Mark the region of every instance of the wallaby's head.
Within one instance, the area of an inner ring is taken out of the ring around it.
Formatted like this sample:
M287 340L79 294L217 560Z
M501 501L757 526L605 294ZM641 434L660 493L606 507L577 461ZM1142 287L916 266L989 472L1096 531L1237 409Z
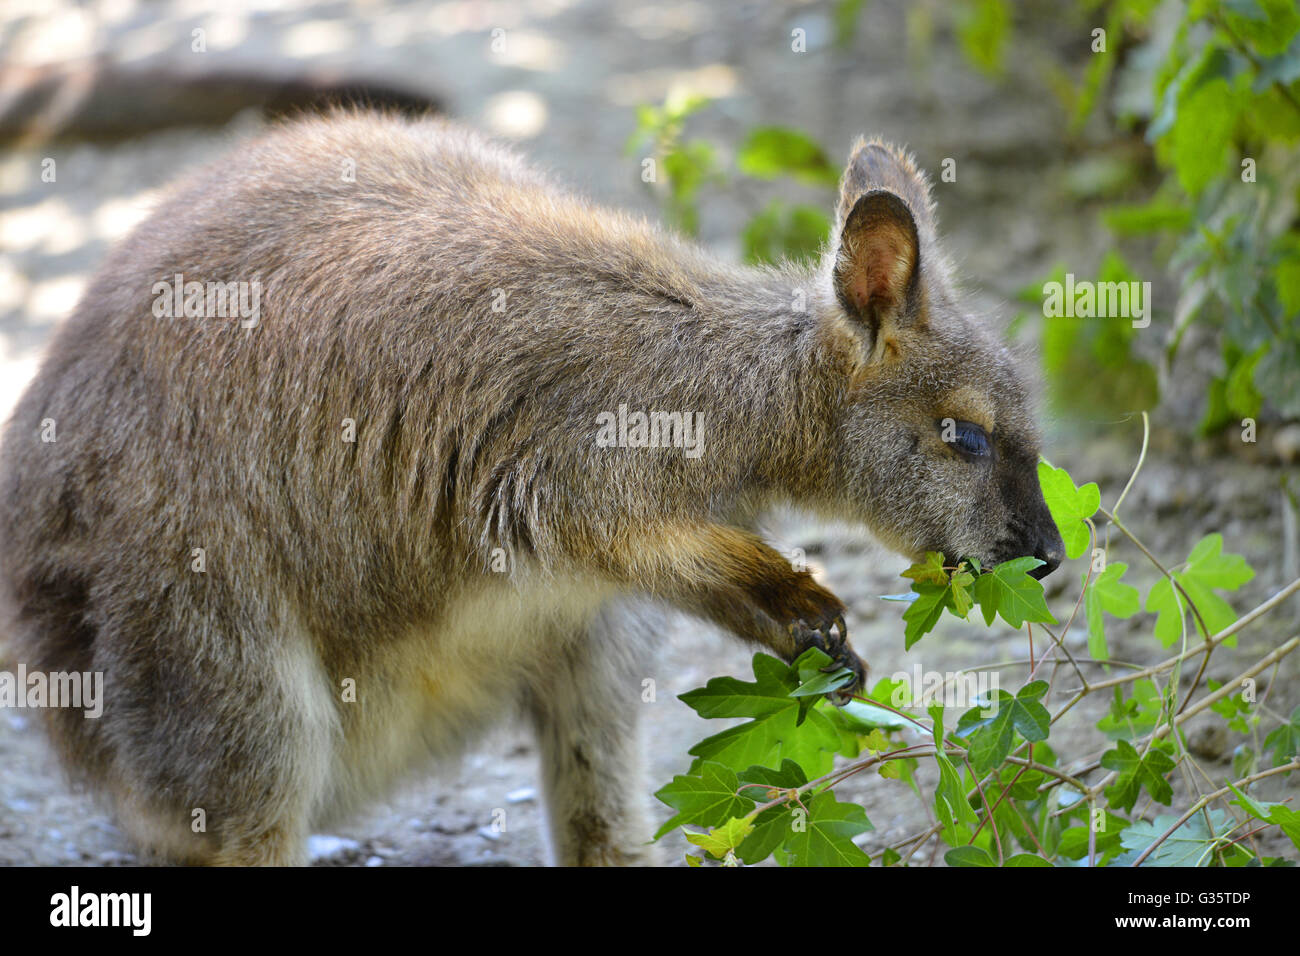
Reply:
M927 551L942 551L949 560L974 556L985 567L1022 555L1035 555L1046 563L1034 572L1040 578L1055 569L1063 557L1063 542L1045 504L1037 477L1038 441L1030 394L1018 374L1014 358L995 332L970 315L953 286L946 260L939 248L928 182L907 156L889 145L858 141L842 179L834 233L824 270L833 292L831 324L845 358L846 398L836 430L837 455L844 498L839 505L854 510L884 543L915 559Z

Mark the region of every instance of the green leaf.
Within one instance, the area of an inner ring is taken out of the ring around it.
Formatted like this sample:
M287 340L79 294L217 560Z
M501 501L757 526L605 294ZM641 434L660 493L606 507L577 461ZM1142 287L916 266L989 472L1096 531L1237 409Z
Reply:
M1280 725L1266 736L1263 749L1273 751L1274 758L1273 767L1281 766L1291 761L1300 753L1300 706L1292 711L1288 723Z
M1091 656L1098 661L1110 658L1105 639L1103 614L1108 613L1117 618L1125 619L1140 611L1140 595L1136 588L1124 583L1120 580L1127 571L1127 565L1122 562L1112 562L1089 583L1085 596L1085 609L1088 625L1088 645Z
M1296 847L1300 849L1300 813L1282 803L1260 802L1239 790L1234 784L1228 784L1238 799L1233 802L1241 806L1252 816L1267 823L1278 825Z
M986 850L973 846L967 845L951 849L945 853L945 862L951 867L996 867L997 863Z
M753 829L737 850L737 856L748 865L752 865L770 856L782 843L791 831L796 803L789 801L768 808L753 819ZM755 797L756 802L766 802L779 796L776 792L797 789L808 782L804 773L794 761L784 760L780 770L755 766L740 774L740 784L761 783L765 789L747 788L743 791Z
M1237 2L1225 3L1225 16L1234 33L1250 45L1256 53L1266 56L1272 56L1285 50L1300 27L1300 12L1296 8L1294 0L1253 0L1248 4Z
M785 866L868 866L870 857L852 842L852 837L871 830L872 826L863 808L855 804L838 802L830 792L822 792L805 801L808 811L805 819L800 813L793 819L791 829L777 853L778 862Z
M1088 548L1092 536L1086 521L1094 515L1100 506L1100 495L1098 486L1091 482L1077 488L1069 474L1064 468L1056 468L1041 460L1038 465L1038 475L1043 495L1064 542L1067 556L1071 559L1079 558Z
M1116 741L1116 748L1106 752L1101 759L1101 767L1117 771L1118 775L1114 783L1105 788L1105 794L1111 807L1125 812L1131 811L1143 787L1156 802L1169 806L1172 798L1172 787L1165 778L1175 768L1175 763L1164 751L1153 745L1145 755L1139 755L1132 745L1125 740Z
M1222 552L1222 536L1215 533L1204 537L1193 549L1184 568L1172 575L1194 603L1209 631L1208 637L1224 629L1237 619L1236 613L1224 599L1214 593L1214 589L1235 590L1253 578L1255 572L1240 555ZM1187 602L1166 576L1157 582L1147 595L1146 610L1159 615L1153 632L1166 648L1181 638ZM1235 646L1235 635L1223 641L1226 646Z
M975 577L970 562L962 561L950 575L944 565L944 555L928 551L925 561L911 566L900 575L915 580L912 589L914 599L903 615L905 623L905 649L910 649L920 638L933 629L945 608L964 620L973 605L972 588Z
M987 625L991 625L995 615L999 615L1014 628L1018 629L1028 622L1056 623L1045 601L1042 584L1026 572L1043 564L1042 560L1032 557L1022 557L1000 563L989 571L978 576L974 582L974 596L982 611Z
M707 833L686 832L685 836L689 842L701 847L717 859L724 859L728 852L733 852L753 830L753 824L745 818L732 818L720 827L715 827Z
M1108 714L1097 722L1097 726L1108 738L1131 740L1149 733L1160 723L1165 705L1164 699L1153 681L1149 679L1142 679L1132 683L1132 697L1126 697L1123 688L1119 686L1114 687L1114 698Z
M913 564L901 573L902 577L911 579L918 583L945 585L949 582L949 575L944 565L945 557L942 553L932 552L927 552L923 562Z
M773 179L787 174L807 184L834 187L838 182L839 172L819 145L804 133L784 127L760 127L752 131L741 148L737 157L737 164L742 173L761 179Z
M702 761L719 762L733 768L757 765L769 766L778 765L785 759L792 759L811 777L821 776L830 771L839 742L838 734L826 716L814 709L801 726L797 721L797 708L793 708L723 731L698 743L688 752Z
M979 70L992 77L998 77L1003 73L1005 50L1011 31L1011 12L1007 0L973 0L972 3L962 5L963 12L957 24L957 33L963 51L969 61Z
M742 248L745 261L751 264L776 263L785 260L797 262L809 262L817 257L826 241L830 231L830 221L820 209L805 205L789 206L778 201L774 201L753 217L742 232Z
M1203 813L1196 814L1178 828L1144 861L1143 866L1175 867L1208 866L1213 860L1213 846L1234 827L1234 823L1223 810L1209 810L1209 814L1213 832L1207 827ZM1114 860L1115 865L1132 865L1140 855L1179 819L1173 815L1158 815L1153 822L1138 821L1134 823L1121 834L1121 843L1129 852Z
M1037 742L1047 739L1050 727L1050 715L1040 701L1049 688L1047 682L1039 680L1028 684L1013 697L1000 689L994 699L994 706L987 708L976 707L966 712L959 721L955 732L960 736L970 738L968 753L971 763L977 773L983 774L1002 763L1010 752L1014 741L1014 731L1018 731L1026 740Z
M1237 100L1226 78L1216 77L1198 86L1179 103L1177 116L1169 138L1172 162L1180 184L1189 195L1196 196L1217 177L1223 176L1228 162L1228 150L1237 116Z
M712 762L705 762L700 765L698 775L679 775L655 794L657 798L678 812L655 833L655 840L684 823L712 827L723 824L730 818L744 815L753 809L754 801L737 793L738 781L736 773L728 767Z
M979 824L978 817L965 795L960 775L948 757L938 752L935 756L940 772L940 782L935 792L934 804L937 817L942 825L940 835L944 842L953 847L969 844Z
M760 652L753 657L754 683L727 677L712 678L704 687L679 696L704 718L750 717L755 718L702 740L689 751L697 759L691 770L695 774L704 761L717 762L737 771L756 765L779 766L785 758L794 759L811 778L828 772L841 739L835 725L815 707L818 696L792 697L799 690L801 675L810 680L829 676L828 687L844 677L841 672L825 676L818 670L830 663L830 658L818 649L809 649L792 666Z

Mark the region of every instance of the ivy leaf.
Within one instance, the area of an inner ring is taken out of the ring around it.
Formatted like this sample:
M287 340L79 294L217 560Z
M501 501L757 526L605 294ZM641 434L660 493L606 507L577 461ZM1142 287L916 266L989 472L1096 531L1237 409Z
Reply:
M1199 85L1179 102L1177 115L1168 140L1172 162L1180 184L1189 195L1196 196L1221 173L1225 165L1238 108L1234 92L1225 78L1216 77Z
M948 757L938 752L935 756L940 770L940 782L935 792L935 810L942 827L940 835L944 842L954 847L968 845L979 825L978 818L965 794L960 775Z
M949 590L948 585L916 584L913 591L919 596L903 614L903 619L906 623L905 632L905 649L910 650L913 645L934 628L940 617L946 604L945 598Z
M1119 772L1116 781L1104 789L1109 805L1116 809L1127 812L1132 810L1143 787L1155 801L1168 806L1172 799L1172 788L1166 777L1175 767L1174 761L1162 750L1153 745L1144 756L1139 754L1127 740L1116 741L1116 748L1106 752L1101 759L1101 767Z
M955 733L970 739L969 756L976 773L983 774L1002 763L1010 752L1014 741L1014 731L1018 731L1026 740L1037 742L1047 739L1050 727L1050 715L1040 701L1049 688L1047 682L1039 680L1028 684L1013 697L1005 691L998 691L991 708L973 708L965 713L959 721Z
M693 770L704 761L719 762L731 768L778 765L786 759L793 759L811 778L830 772L840 740L834 726L825 715L816 710L811 711L801 726L797 721L797 701L791 700L789 709L723 731L701 741L691 748L689 753L698 758Z
M752 830L737 850L737 856L748 865L752 865L770 856L781 844L791 831L794 810L798 804L788 801L768 808L754 818ZM759 783L768 789L746 788L745 792L758 795L758 800L765 802L780 795L776 792L797 789L807 782L806 776L794 761L784 760L780 770L756 766L750 768L740 775L740 784Z
M1215 634L1232 624L1237 618L1235 611L1224 599L1214 593L1214 589L1235 590L1254 577L1254 571L1240 554L1223 553L1222 535L1215 533L1206 536L1191 550L1185 567L1172 575L1194 603L1210 633L1206 635L1197 621L1197 629L1204 636ZM1146 611L1159 615L1153 632L1166 648L1181 638L1187 602L1166 576L1156 583L1147 596ZM1235 635L1223 641L1226 646L1235 647Z
M985 849L969 845L952 848L945 853L944 860L950 867L996 867L997 863Z
M754 808L754 802L747 797L737 794L738 782L736 772L725 766L711 761L700 764L698 775L679 775L655 794L657 798L678 812L655 833L656 840L682 824L714 827L722 824L732 817L742 816Z
M1238 799L1233 802L1241 806L1252 816L1262 821L1279 826L1296 847L1300 849L1300 812L1280 803L1260 802L1244 793L1233 784L1228 784Z
M1211 709L1226 720L1229 728L1239 733L1245 734L1250 732L1250 726L1247 722L1251 715L1251 704L1245 700L1241 691L1228 695L1211 705ZM1207 680L1208 689L1212 692L1219 690L1223 685L1218 681L1211 678Z
M753 830L753 823L742 817L734 817L719 827L715 827L706 833L696 833L688 832L684 835L690 843L699 846L718 859L724 859L729 852L733 852Z
M945 585L948 583L949 577L944 565L945 556L941 553L927 551L925 561L914 564L902 572L900 576L911 579L918 583Z
M783 175L789 175L804 183L832 187L838 184L839 172L820 145L806 135L796 130L782 127L759 127L751 132L737 155L737 166L744 174L762 179L773 179Z
M1165 701L1154 682L1148 679L1141 679L1132 684L1132 696L1126 698L1121 687L1115 686L1113 701L1107 715L1097 722L1097 728L1112 739L1132 739L1147 734L1157 726L1164 712Z
M1026 572L1045 563L1035 557L1020 557L997 565L989 571L978 576L974 582L974 598L981 608L987 626L991 625L995 615L999 615L1014 628L1020 629L1026 621L1056 623L1044 600L1042 584Z
M1117 618L1125 619L1140 611L1140 595L1137 589L1120 581L1127 570L1127 563L1113 562L1108 564L1101 574L1092 580L1085 593L1085 608L1088 625L1088 651L1095 660L1105 660L1110 658L1105 638L1103 613L1108 613Z
M1292 711L1289 721L1270 732L1265 739L1264 746L1265 751L1271 749L1274 755L1274 767L1280 766L1289 762L1300 752L1300 706Z
M1061 534L1067 555L1071 559L1079 558L1087 549L1091 540L1091 533L1086 521L1094 515L1100 506L1100 495L1098 486L1091 482L1077 488L1069 474L1064 468L1056 468L1041 460L1038 465L1038 475L1044 499Z
M927 551L925 561L911 566L901 574L914 580L913 589L915 599L904 613L905 629L905 649L910 649L920 638L933 629L945 607L964 621L973 605L971 588L976 579L969 563L963 560L950 576L944 565L944 554Z
M792 822L792 827L777 855L778 862L785 866L868 866L871 858L852 842L851 838L873 828L863 808L855 804L838 802L830 792L823 792L805 801L807 808L806 819L801 811Z
M1198 813L1176 829L1144 862L1143 866L1208 866L1212 859L1212 847L1235 826L1224 810L1210 810L1209 814L1213 833L1206 823L1203 814ZM1128 852L1115 859L1114 865L1132 865L1141 854L1178 820L1175 815L1158 815L1152 822L1140 821L1125 829L1119 838Z

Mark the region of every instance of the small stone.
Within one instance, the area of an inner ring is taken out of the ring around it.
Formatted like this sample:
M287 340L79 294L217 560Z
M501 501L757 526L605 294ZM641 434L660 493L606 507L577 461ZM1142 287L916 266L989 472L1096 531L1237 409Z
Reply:
M512 804L535 801L536 797L536 789L532 787L524 787L512 791L506 794L506 802Z
M477 833L484 838L493 841L498 841L500 838L500 832L488 826L478 827Z
M364 865L367 867L376 867L384 865L384 861L382 857L376 855L370 857L366 860Z
M309 858L313 861L335 858L346 854L357 853L360 849L360 844L354 840L332 835L314 834L308 837L307 846Z
M1273 448L1279 459L1286 464L1293 464L1300 460L1300 424L1290 424L1279 429L1276 433L1273 440Z
M1192 753L1200 757L1211 760L1219 760L1226 753L1228 742L1228 732L1223 726L1215 724L1199 728L1188 736L1188 746Z

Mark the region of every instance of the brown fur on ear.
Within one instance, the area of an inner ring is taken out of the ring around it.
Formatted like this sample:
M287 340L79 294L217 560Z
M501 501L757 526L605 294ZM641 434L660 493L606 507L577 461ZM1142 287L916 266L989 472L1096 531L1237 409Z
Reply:
M834 290L841 304L849 314L867 323L873 332L878 332L883 310L895 315L906 305L916 289L919 263L919 239L916 224L906 203L895 194L880 189L859 197L842 228L833 273Z
M905 202L922 232L934 235L934 210L928 182L925 175L916 165L911 155L896 147L877 140L867 141L860 137L855 143L841 179L837 221L842 226L860 198L869 192L883 190L893 193Z

